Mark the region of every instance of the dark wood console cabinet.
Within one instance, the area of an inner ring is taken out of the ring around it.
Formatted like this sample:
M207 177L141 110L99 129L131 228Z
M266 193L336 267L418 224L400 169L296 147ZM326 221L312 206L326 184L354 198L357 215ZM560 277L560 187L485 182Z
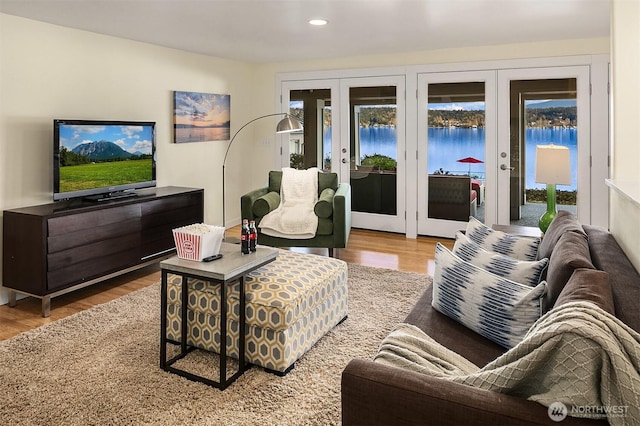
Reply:
M125 199L98 203L71 201L61 202L3 211L3 286L9 290L9 305L15 306L17 293L27 294L42 299L42 316L49 316L51 298L65 293L148 265L174 254L176 250L171 229L190 224L203 222L204 212L204 191L200 189L173 187L161 187L136 191L137 196Z

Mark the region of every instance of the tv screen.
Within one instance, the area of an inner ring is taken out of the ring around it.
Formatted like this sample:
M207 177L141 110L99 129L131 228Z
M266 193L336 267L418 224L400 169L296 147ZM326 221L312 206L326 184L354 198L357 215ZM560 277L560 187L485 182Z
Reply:
M155 122L87 120L65 120L55 119L54 124L54 201L82 197L94 201L136 195L132 190L156 186L155 139Z

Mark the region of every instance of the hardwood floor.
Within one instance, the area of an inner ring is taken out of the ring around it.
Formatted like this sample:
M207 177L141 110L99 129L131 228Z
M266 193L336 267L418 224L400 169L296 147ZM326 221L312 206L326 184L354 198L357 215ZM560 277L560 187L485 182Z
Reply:
M41 300L31 297L18 300L16 307L11 308L7 305L0 306L0 340L4 340L26 331L120 297L128 293L148 286L160 281L160 270L156 264L104 282L51 299L51 315L47 319L41 316ZM349 263L433 275L435 246L438 241L450 248L454 245L452 240L424 237L408 240L404 235L356 229L352 229L347 249L337 249L335 256ZM298 251L326 255L327 249L296 249ZM239 237L240 227L235 227L228 231L228 237Z

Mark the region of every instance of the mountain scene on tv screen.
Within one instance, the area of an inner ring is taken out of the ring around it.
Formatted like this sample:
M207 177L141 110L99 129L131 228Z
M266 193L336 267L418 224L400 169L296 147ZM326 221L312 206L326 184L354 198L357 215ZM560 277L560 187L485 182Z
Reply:
M152 129L141 126L63 126L60 130L61 142L60 153L60 192L65 192L121 185L153 180L152 143ZM100 138L89 139L93 136Z
M102 140L89 143L84 143L75 147L71 151L63 147L61 151L61 166L69 166L83 164L87 164L93 162L106 162L113 161L134 160L138 159L151 158L151 154L144 154L139 151L132 153L124 150L119 146L112 142Z

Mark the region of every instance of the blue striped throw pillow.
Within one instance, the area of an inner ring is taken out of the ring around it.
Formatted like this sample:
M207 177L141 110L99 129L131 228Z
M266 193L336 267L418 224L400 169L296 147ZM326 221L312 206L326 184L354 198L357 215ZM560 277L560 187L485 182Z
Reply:
M523 261L497 253L486 250L471 240L461 232L457 232L453 253L461 259L490 272L497 275L519 283L534 287L540 283L542 276L548 265L549 260L545 258L537 261Z
M435 272L433 282L433 308L455 320L472 330L506 348L511 348L521 341L529 329L542 314L542 299L546 291L546 285L544 281L533 288L498 276L462 260L441 244L437 242L435 258Z
M492 229L473 217L470 217L466 230L466 235L472 240L487 250L515 258L519 260L532 261L536 260L538 248L542 239L538 238L516 236Z

